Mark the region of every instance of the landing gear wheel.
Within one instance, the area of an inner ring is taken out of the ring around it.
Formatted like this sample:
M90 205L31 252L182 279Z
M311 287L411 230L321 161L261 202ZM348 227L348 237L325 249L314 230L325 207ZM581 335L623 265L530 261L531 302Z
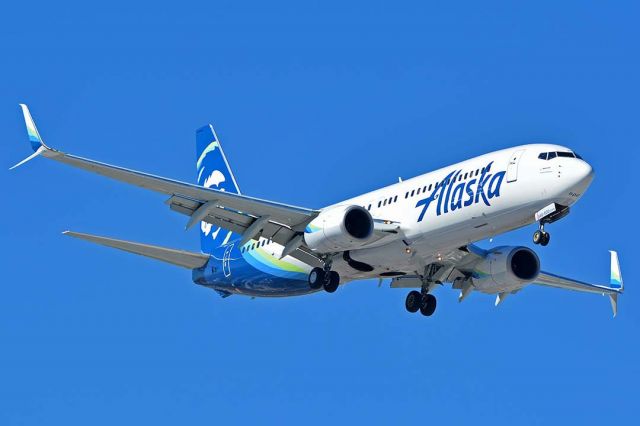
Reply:
M418 311L422 305L422 294L418 291L413 291L409 292L406 298L405 305L407 312L414 313Z
M326 277L324 284L324 290L329 293L331 293L335 292L338 288L340 280L339 274L337 272L333 271L329 271Z
M543 235L544 235L543 231L539 230L538 230L534 232L533 237L533 243L537 245L537 244L541 244L543 240Z
M547 232L543 232L542 241L539 243L543 246L547 246L549 244L550 240L550 234Z
M425 316L430 316L435 312L437 304L437 299L432 294L428 294L423 297L423 303L420 309L421 314Z
M308 282L311 289L321 289L325 281L325 271L321 268L315 267L317 268L313 268L308 277Z

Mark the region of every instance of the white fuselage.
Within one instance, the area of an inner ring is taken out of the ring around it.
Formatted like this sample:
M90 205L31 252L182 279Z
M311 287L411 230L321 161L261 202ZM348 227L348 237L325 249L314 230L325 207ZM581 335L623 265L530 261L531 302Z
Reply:
M340 258L334 260L333 267L345 281L377 276L386 272L414 273L422 266L440 259L441 253L446 253L452 249L533 223L535 213L551 203L569 207L582 196L593 178L593 170L589 164L578 158L558 157L548 160L538 158L542 152L571 152L568 148L549 144L530 144L493 152L349 199L326 208L333 208L340 205L359 205L369 210L373 218L400 223L401 238L382 239L364 248L349 252L352 259L364 262L376 268L370 272L355 271ZM448 183L442 188L443 179Z

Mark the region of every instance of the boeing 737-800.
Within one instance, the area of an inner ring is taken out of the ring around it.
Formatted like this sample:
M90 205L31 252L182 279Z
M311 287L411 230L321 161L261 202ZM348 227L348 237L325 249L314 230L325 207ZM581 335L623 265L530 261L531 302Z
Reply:
M473 291L496 295L496 305L531 284L608 295L615 317L617 310L617 296L624 291L617 253L611 250L611 279L608 285L591 284L541 271L539 256L532 250L522 246L500 246L485 251L473 243L533 223L539 223L532 242L546 247L551 238L544 226L565 217L573 205L584 195L594 176L593 168L570 148L549 144L530 144L489 153L316 210L260 199L242 194L212 125L203 127L196 131L196 161L197 183L187 183L106 164L64 153L45 145L26 105L21 105L33 154L13 167L40 156L166 195L168 208L188 217L186 229L197 226L200 232L201 252L191 252L69 231L66 235L152 258L190 269L195 283L212 289L224 297L235 294L251 296L292 296L324 291L334 293L341 284L364 279L391 279L391 287L411 289L406 297L405 310L431 316L436 308L434 289L446 283L460 291L459 300L463 300Z

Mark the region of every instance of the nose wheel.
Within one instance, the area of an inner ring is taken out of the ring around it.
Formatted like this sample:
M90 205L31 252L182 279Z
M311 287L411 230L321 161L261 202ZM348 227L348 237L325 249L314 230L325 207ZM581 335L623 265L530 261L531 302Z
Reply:
M550 240L550 235L548 232L544 231L544 224L540 224L540 229L534 232L533 237L533 243L537 245L547 246L549 244Z
M411 313L416 313L414 312L420 311L422 315L427 316L431 316L435 312L437 303L437 299L431 294L423 294L420 292L415 290L410 292L407 296L405 303L406 310Z
M550 234L547 232L539 230L535 232L533 236L533 240L534 244L538 244L544 246L548 245L548 244L550 240Z

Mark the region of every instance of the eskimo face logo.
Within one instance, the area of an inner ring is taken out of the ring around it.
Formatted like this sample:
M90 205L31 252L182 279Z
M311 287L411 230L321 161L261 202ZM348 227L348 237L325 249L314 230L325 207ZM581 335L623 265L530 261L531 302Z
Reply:
M226 180L222 172L218 170L214 170L204 181L202 185L206 188L211 188L215 186L218 190L224 191L224 188L219 188L220 184ZM203 221L201 223L201 231L207 236L211 235L213 240L216 239L221 229L220 227L215 231L211 233L212 226L210 223Z
M436 216L443 214L476 204L481 201L490 206L490 200L500 196L500 190L506 171L501 171L491 175L490 170L493 162L490 162L487 166L483 168L480 177L471 179L465 182L456 183L463 170L453 171L437 186L429 196L417 202L416 208L423 207L416 222L422 221L430 205L437 199Z

